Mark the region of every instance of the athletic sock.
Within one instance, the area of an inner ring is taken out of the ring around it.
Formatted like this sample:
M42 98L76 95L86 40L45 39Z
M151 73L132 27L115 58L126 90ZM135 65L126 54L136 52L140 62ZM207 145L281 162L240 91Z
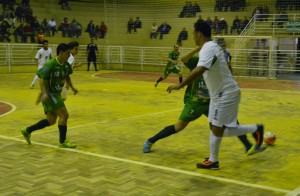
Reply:
M157 84L164 79L161 77L156 81Z
M149 142L154 143L159 140L169 136L176 133L175 128L175 126L173 125L169 125L171 126L168 126L163 129L158 133L154 136L148 139Z
M60 143L62 143L66 140L67 126L63 125L58 125L60 136L59 134L60 138L59 136Z
M247 138L247 135L242 135L238 136L239 140L243 143L246 149L249 150L252 146L252 145Z
M224 137L228 137L235 136L244 135L248 133L253 133L257 130L257 126L255 125L239 125L236 127L229 127L225 128L224 133L223 131L223 135Z
M50 125L47 119L43 119L45 120L42 120L35 124L31 126L27 127L26 131L29 133L30 133L37 130L42 129Z
M222 137L218 137L214 135L212 131L210 131L210 155L209 160L212 162L217 162L218 160L219 154L219 150L222 139Z
M182 83L183 77L179 77L179 83Z

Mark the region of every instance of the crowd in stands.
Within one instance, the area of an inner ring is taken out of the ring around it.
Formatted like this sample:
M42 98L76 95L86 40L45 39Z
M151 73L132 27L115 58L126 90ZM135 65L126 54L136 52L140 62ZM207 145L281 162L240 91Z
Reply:
M245 0L216 0L215 7L214 6L214 11L221 12L225 11L223 12L232 11L230 12L244 11L246 5Z
M279 10L300 10L300 1L298 0L276 0L276 9Z
M33 15L33 11L30 5L29 0L22 0L21 3L16 3L16 0L2 0L0 3L2 3L3 10L0 16L0 42L6 41L7 42L11 42L10 36L13 36L15 42L27 43L28 39L29 39L31 43L42 43L45 37L55 36L60 30L62 33L62 37L69 37L78 38L82 36L83 27L74 17L70 22L68 17L64 17L61 23L57 24L54 17L48 20L45 17L40 23L37 17ZM107 27L102 21L100 25L89 25L85 31L89 33L91 37L96 38L104 38L107 32ZM68 0L60 0L59 3L62 9L70 10L70 6ZM140 25L141 28L141 22Z
M135 19L134 21L132 17L130 17L128 22L127 25L127 33L132 33L132 30L135 34L136 33L138 28L142 28L142 22L141 22L139 17L136 17L136 21Z
M201 9L199 5L196 1L194 3L190 2L187 1L179 15L179 18L185 18L192 17L196 17L196 14L199 12L201 12Z

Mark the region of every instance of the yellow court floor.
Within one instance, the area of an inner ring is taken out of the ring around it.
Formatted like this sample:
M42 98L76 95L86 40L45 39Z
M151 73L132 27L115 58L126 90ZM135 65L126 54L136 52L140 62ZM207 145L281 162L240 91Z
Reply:
M237 138L223 138L220 153L220 170L214 171L196 169L196 163L209 156L209 130L206 116L191 123L183 132L159 141L152 147L153 151L147 155L142 152L144 142L163 128L176 122L182 109L184 89L170 94L165 91L169 83L177 82L177 78L172 76L155 88L154 81L161 75L157 74L128 74L124 72L105 71L95 72L76 71L72 76L74 86L80 91L76 96L69 94L66 105L70 114L68 125L68 139L78 145L76 149L58 149L58 130L56 125L32 133L32 145L27 145L20 132L20 128L31 125L44 118L42 105L34 105L39 92L38 85L33 89L28 88L35 74L0 74L0 102L11 104L13 111L0 116L0 174L0 195L196 195L300 195L300 123L299 119L300 103L300 82L250 79L237 79L242 88L242 99L239 112L239 121L243 124L265 123L266 131L274 132L277 136L276 145L268 147L263 153L247 156L241 143ZM253 142L253 138L249 134L249 139Z

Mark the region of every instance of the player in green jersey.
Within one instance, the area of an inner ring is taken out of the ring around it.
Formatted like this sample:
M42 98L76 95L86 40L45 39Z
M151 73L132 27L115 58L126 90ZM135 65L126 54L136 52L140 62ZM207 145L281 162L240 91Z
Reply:
M63 87L66 82L76 95L79 91L75 88L74 88L71 80L70 75L73 71L71 65L67 61L70 55L69 46L63 43L58 45L57 50L57 57L47 62L42 69L38 70L37 74L40 78L40 84L41 92L37 100L37 103L42 102L46 116L46 119L44 119L31 126L21 129L21 131L28 144L32 144L30 138L32 132L55 124L58 117L59 117L58 123L59 135L59 147L66 148L74 148L77 146L71 143L66 139L67 131L67 122L69 114L62 99L60 94Z
M157 87L158 83L162 81L167 78L169 74L174 73L176 73L179 77L179 83L183 82L182 81L182 74L180 68L176 65L179 63L178 58L180 54L179 49L179 45L175 43L173 51L169 52L168 58L168 62L165 69L163 76L160 77L155 83L155 87Z
M159 140L182 131L189 123L199 118L203 115L208 116L209 106L210 99L207 87L202 76L195 81L187 86L184 96L184 107L178 120L176 124L168 126L163 129L158 133L151 138L147 139L143 147L143 153L150 153L152 145ZM187 68L189 68L191 72L197 65L199 58L193 55L199 52L200 48L198 47L184 55L181 59L184 63ZM257 152L248 151L251 149L252 145L248 140L246 135L238 136L238 137L244 145L246 152L249 155Z

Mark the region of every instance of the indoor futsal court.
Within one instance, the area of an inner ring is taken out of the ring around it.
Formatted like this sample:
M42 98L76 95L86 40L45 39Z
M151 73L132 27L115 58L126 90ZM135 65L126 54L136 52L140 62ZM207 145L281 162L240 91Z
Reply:
M78 146L75 150L58 148L58 131L57 124L33 133L31 137L32 145L27 144L20 131L21 127L28 126L45 118L42 106L34 104L39 92L38 84L33 90L28 87L35 74L0 74L0 123L0 148L1 152L0 173L0 195L144 195L255 195L259 196L284 195L300 195L300 148L299 137L300 85L299 80L277 80L236 78L242 89L242 96L239 112L239 121L243 124L264 123L267 131L275 132L277 140L274 146L270 146L264 152L247 156L241 143L236 137L223 138L220 151L220 170L202 170L196 168L196 164L209 156L209 127L205 116L191 123L184 131L157 142L152 148L152 153L144 154L142 150L144 142L163 128L176 122L182 109L184 89L170 94L166 92L168 85L177 82L177 75L172 75L155 89L154 82L161 74L155 73L143 73L100 70L99 72L75 71L71 76L75 88L79 89L79 94L73 96L70 92L66 101L66 106L69 112L68 131L67 138ZM249 140L254 141L250 134Z

